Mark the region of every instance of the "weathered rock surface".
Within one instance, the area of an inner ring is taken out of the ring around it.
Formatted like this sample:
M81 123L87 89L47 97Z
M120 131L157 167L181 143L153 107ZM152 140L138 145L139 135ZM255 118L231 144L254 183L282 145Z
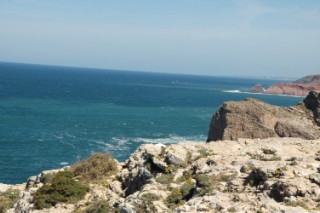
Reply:
M245 101L235 102L227 102L222 105L212 118L207 141L226 140L235 140L239 138L258 138L281 137L297 137L307 139L320 139L320 96L319 92L311 91L304 101L293 107L283 107L273 106L261 101L254 99L246 99Z
M167 146L161 144L149 145L143 145L135 151L125 163L119 163L120 171L117 176L108 178L108 185L90 184L91 189L84 199L75 204L58 204L54 207L43 210L33 210L33 195L41 186L41 176L45 173L39 174L40 182L35 178L30 178L29 182L35 183L27 188L25 183L23 190L20 186L21 197L9 212L85 212L86 207L96 200L105 200L115 211L136 213L145 212L245 212L320 212L320 140L306 140L299 138L270 138L266 139L239 139L235 141L220 141L213 143L185 142ZM8 185L2 185L3 189L8 189Z

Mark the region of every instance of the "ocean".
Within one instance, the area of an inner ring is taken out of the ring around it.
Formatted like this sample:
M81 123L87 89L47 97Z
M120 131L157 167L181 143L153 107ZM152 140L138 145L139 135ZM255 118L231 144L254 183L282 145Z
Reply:
M202 142L206 140L210 121L213 114L223 102L243 100L248 97L260 99L271 104L282 106L288 106L295 105L304 98L296 97L244 93L258 82L267 87L277 81L270 80L172 74L139 72L51 66L8 63L0 63L0 183L7 183L12 184L25 182L28 177L49 169L60 168L85 158L95 152L110 152L118 161L123 161L143 143L159 143L168 144L189 140Z

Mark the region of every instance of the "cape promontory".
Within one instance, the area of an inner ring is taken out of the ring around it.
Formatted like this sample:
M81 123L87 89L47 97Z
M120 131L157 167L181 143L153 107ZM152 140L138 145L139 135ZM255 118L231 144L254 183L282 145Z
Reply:
M264 89L258 84L250 89L249 92L259 93L270 94L285 95L302 96L306 96L310 91L315 90L320 90L320 74L316 74L318 75L310 75L302 78L290 83L278 83L271 85L268 89Z

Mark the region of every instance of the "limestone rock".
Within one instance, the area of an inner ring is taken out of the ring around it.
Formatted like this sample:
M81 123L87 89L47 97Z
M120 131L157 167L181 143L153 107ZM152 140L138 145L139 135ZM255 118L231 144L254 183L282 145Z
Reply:
M270 138L266 139L240 139L236 141L226 140L213 143L187 142L171 145L143 145L134 152L126 162L122 164L118 175L107 180L108 184L98 183L90 183L90 190L82 200L74 204L58 204L52 208L41 210L33 210L33 193L40 188L41 182L28 188L21 188L21 197L8 212L80 212L93 202L99 200L106 201L110 207L119 212L186 212L276 212L320 212L319 204L320 190L320 175L319 171L320 163L316 158L319 154L320 140L307 140L299 138ZM158 167L166 164L165 168ZM29 182L35 179L30 177ZM171 158L180 160L168 160Z
M212 118L207 141L228 140L236 140L240 138L258 138L283 137L297 137L305 139L320 139L320 96L318 92L313 91L300 103L294 107L283 107L273 106L255 99L246 99L245 101L235 102L227 102L222 105Z

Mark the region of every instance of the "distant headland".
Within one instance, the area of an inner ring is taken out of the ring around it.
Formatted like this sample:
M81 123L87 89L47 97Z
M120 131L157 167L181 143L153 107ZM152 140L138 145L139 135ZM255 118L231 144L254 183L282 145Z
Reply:
M250 92L257 93L272 94L283 95L304 96L308 95L309 92L313 90L320 90L320 74L316 74L318 75L310 75L302 78L290 83L277 83L272 85L268 88L265 89L261 84L257 84L248 91Z

